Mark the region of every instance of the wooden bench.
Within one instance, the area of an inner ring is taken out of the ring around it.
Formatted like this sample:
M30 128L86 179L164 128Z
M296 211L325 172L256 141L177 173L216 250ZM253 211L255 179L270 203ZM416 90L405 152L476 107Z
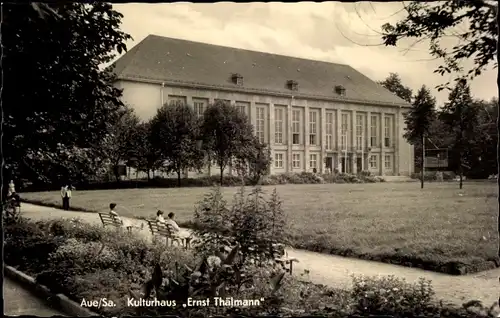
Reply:
M283 244L273 244L272 248L274 257L274 260L276 264L281 266L285 271L291 274L293 273L293 264L294 262L298 262L298 259L288 257L288 255Z
M186 248L188 248L190 245L191 238L183 238L177 235L174 229L171 224L160 224L155 220L147 220L148 225L150 230L153 237L153 241L158 238L165 238L167 246L170 239L170 245L172 246L176 243Z
M102 222L103 226L104 227L109 226L113 226L117 228L119 228L123 227L123 222L122 220L110 215L109 213L99 213L99 216ZM130 232L132 231L132 227L130 225L128 228L127 226L127 231Z

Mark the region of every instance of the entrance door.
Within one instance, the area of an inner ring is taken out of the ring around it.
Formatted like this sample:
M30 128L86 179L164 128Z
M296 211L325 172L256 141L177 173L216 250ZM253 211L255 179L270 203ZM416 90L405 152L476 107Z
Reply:
M325 164L326 166L327 171L331 173L333 172L333 157L327 157L326 160Z
M357 173L360 173L361 172L363 167L362 166L362 158L357 158L356 161L357 169Z
M342 173L346 173L347 172L346 169L347 168L346 163L346 159L347 158L343 157L341 159L341 165L340 170Z

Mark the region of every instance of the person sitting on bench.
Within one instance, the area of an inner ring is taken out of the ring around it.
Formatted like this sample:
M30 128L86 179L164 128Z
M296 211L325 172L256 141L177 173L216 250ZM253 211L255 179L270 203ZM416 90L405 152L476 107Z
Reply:
M122 224L129 232L132 230L133 226L128 221L121 219L121 218L116 211L114 211L117 205L116 203L110 203L109 207L110 209L109 213L113 220Z

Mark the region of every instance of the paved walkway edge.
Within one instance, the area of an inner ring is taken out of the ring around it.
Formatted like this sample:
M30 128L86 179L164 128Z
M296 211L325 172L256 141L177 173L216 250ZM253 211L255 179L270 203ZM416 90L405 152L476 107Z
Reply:
M54 294L45 286L37 283L34 278L8 265L4 264L4 272L6 276L21 284L44 300L49 300L55 304L60 310L70 316L77 317L96 317L101 315L95 313L71 300L66 296L62 294Z

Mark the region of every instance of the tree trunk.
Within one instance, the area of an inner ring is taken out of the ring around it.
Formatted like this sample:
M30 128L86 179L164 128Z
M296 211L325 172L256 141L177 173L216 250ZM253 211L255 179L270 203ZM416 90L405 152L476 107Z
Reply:
M497 174L498 172L498 168L500 164L500 140L498 137L497 140ZM497 72L497 87L500 98L500 73ZM497 44L497 61L500 60L500 44L498 41ZM499 213L497 217L498 227L498 233L500 237L500 208L498 213ZM500 130L499 127L500 119L497 114L497 133L498 131L500 134ZM497 13L497 25L500 25L500 14ZM500 182L497 176L497 183L499 190L500 188ZM500 245L499 243L498 257L500 258ZM500 196L498 196L498 202L500 205ZM498 104L496 107L498 108Z
M421 189L425 188L424 187L425 168L425 135L423 135L422 138L422 151L421 168Z
M221 164L220 169L220 185L223 186L223 172L224 168Z
M113 167L113 171L115 178L115 179L118 184L120 181L120 177L118 168L118 164L114 164Z
M150 179L150 169L148 168L146 169L147 175L147 180L149 183Z
M177 172L177 183L178 187L181 187L181 169L178 169Z
M462 189L463 187L463 171L462 158L460 158L459 175L459 189Z

